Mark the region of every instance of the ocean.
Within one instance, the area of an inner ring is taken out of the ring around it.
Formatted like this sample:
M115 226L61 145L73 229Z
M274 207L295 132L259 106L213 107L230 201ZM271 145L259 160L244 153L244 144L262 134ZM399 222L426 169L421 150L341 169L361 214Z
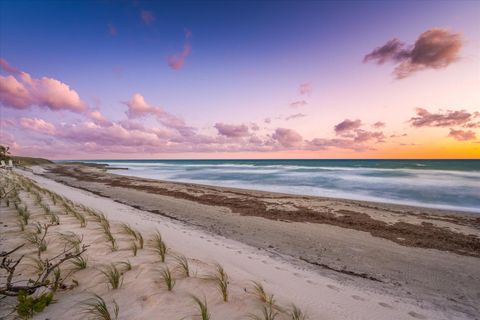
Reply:
M117 174L172 181L187 182L219 186L234 187L286 193L372 201L476 212L480 213L480 160L87 160L82 162L89 162L107 164L114 168L127 168L112 171Z

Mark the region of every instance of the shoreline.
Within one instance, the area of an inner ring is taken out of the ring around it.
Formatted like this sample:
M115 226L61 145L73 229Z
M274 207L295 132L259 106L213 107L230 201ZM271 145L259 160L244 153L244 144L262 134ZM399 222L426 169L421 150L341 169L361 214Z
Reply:
M289 193L278 191L271 191L259 189L252 189L240 187L230 187L210 184L185 181L180 181L168 180L144 177L134 175L122 174L117 173L116 170L130 170L126 167L113 167L108 164L98 163L83 162L75 160L76 161L60 161L55 163L55 167L65 165L69 166L74 165L87 168L95 168L105 173L117 175L135 179L154 181L168 184L169 183L183 185L189 185L204 188L215 188L233 191L258 193L267 195L272 194L294 197L336 201L351 203L361 206L370 207L383 207L389 210L393 210L397 209L401 212L408 211L422 211L439 215L469 216L473 218L479 218L479 226L480 224L480 209L466 207L462 209L457 208L446 205L440 205L424 206L413 203L389 202L364 199L352 199L348 198L314 195L295 193ZM470 159L453 159L456 160L466 160L470 161ZM47 165L46 167L53 167Z
M403 297L391 294L381 288L374 290L365 286L367 280L356 278L346 282L331 278L304 267L293 264L287 257L273 256L267 251L205 231L193 226L121 204L105 197L100 197L89 192L77 189L28 172L19 172L23 175L34 180L42 187L57 193L81 205L86 205L105 214L113 224L128 223L144 234L158 229L175 252L181 252L189 257L196 268L203 274L210 263L217 262L223 265L231 277L232 302L225 304L211 297L213 287L208 289L211 306L217 319L244 319L246 303L250 294L244 290L251 284L251 280L262 281L269 293L275 294L280 302L291 301L307 311L310 320L325 319L473 319L475 317L456 310L442 310L428 302L419 300L414 297ZM146 269L153 261L144 255L149 253L147 247L147 252L137 257L131 257L133 271L126 272L124 288L116 290L104 291L105 284L100 282L98 276L90 277L87 270L81 271L75 278L80 280L80 287L58 293L58 301L33 319L76 317L79 302L87 296L88 291L94 290L111 299L116 299L121 306L128 305L127 309L120 307L120 319L144 319L156 316L161 308L164 316L176 316L190 313L193 306L173 300L172 293L165 293L156 279L145 277ZM101 248L89 250L89 261L100 264L111 261L111 254L117 260L129 254L129 250L121 249L112 253ZM88 235L90 245L97 245L104 242L92 236L99 231L88 222L86 230L77 226L73 230ZM174 296L181 295L184 290L199 290L197 280L181 280ZM71 229L71 223L65 222L63 214L61 227ZM2 237L11 243L16 239L4 233ZM234 309L228 312L227 305ZM169 302L167 306L159 301ZM185 282L193 283L186 287ZM33 211L34 217L39 214Z
M478 247L457 249L471 251L453 253L444 248L440 250L425 249L415 243L392 242L378 234L355 229L354 220L351 228L319 222L291 221L291 211L287 217L267 217L260 215L245 215L217 202L213 205L199 202L194 199L183 199L156 189L144 189L145 185L152 187L172 188L177 191L188 192L198 195L208 192L226 192L229 197L267 197L271 209L278 207L287 208L297 201L316 208L326 208L338 215L338 210L348 209L351 217L356 210L360 210L360 216L382 222L381 226L395 224L411 226L421 231L450 232L455 238L472 240L476 246L480 234L479 219L474 215L429 209L413 209L409 207L385 204L365 205L356 201L341 201L337 199L321 199L314 197L302 197L264 192L167 182L120 176L86 166L82 167L75 166L69 168L77 172L44 173L45 176L74 187L87 190L96 194L133 207L167 217L209 232L264 250L274 257L281 257L302 268L310 269L343 283L354 284L360 281L362 286L401 297L417 299L430 303L447 312L457 310L473 317L480 312L476 306L480 300L477 290L480 285L480 277L475 273L480 267ZM322 201L320 205L314 201Z

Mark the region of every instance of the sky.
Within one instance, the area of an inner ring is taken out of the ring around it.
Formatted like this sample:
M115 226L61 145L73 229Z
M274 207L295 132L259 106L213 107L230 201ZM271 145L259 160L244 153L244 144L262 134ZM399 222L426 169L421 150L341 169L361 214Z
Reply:
M0 1L0 144L9 146L12 154L57 159L90 159L323 158L480 158L480 1L334 1L111 1Z

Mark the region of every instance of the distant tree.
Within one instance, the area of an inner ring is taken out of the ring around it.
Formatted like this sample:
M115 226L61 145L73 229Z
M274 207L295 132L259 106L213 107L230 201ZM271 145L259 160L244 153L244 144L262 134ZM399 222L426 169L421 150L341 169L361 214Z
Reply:
M9 151L10 147L6 146L0 145L0 160L9 160L10 158L10 153Z

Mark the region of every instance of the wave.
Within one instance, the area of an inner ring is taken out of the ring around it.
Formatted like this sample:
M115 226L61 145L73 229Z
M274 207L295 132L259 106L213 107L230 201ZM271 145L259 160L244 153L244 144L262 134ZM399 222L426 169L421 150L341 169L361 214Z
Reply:
M468 162L468 170L456 170L464 162L432 163L424 163L416 161L401 162L402 168L391 168L394 164L381 162L379 167L378 161L370 163L370 167L365 166L365 161L344 160L326 162L322 161L309 161L306 166L304 161L273 161L223 161L218 160L180 161L132 161L111 161L96 161L105 163L114 168L127 168L128 170L115 170L114 173L164 180L207 184L220 186L244 188L297 194L404 204L417 206L480 212L480 171L476 171L479 162Z

